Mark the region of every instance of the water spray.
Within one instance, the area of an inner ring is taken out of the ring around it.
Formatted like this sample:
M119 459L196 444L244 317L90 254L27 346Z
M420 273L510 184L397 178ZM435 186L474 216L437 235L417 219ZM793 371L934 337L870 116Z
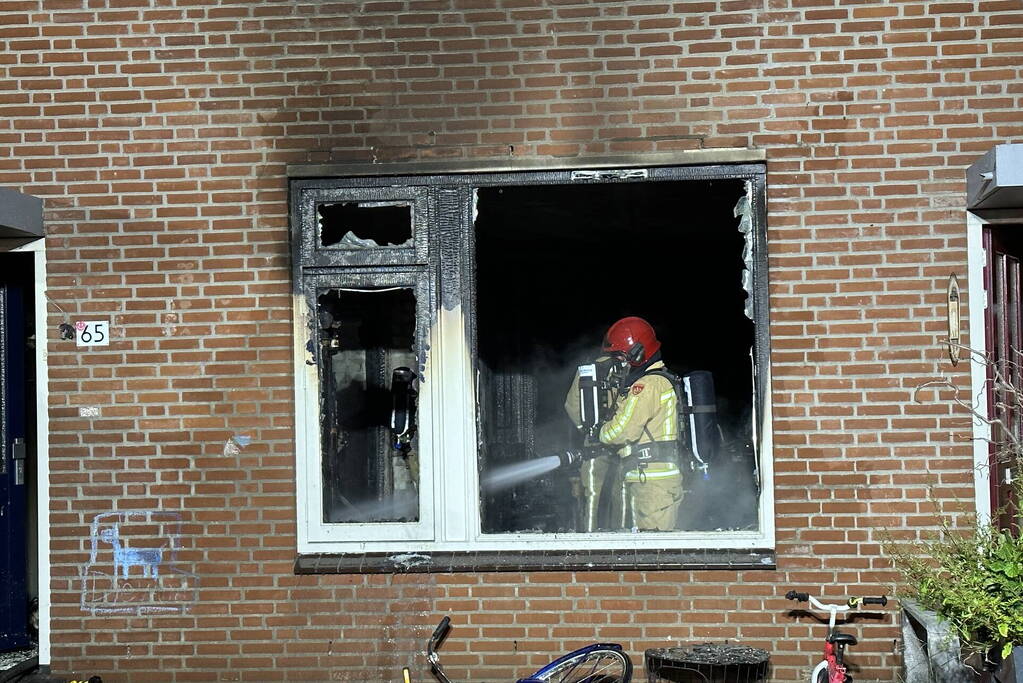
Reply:
M586 460L591 459L608 452L605 448L584 448L586 449L560 451L558 453L498 467L486 473L481 479L481 488L488 492L495 492L539 477L559 469L575 466Z

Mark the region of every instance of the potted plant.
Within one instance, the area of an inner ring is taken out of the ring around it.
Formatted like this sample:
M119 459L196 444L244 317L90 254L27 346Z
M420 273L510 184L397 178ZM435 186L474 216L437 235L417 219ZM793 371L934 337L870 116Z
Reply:
M946 623L951 634L957 637L963 649L965 661L979 662L979 669L991 669L1010 656L1014 647L1023 645L1023 536L981 522L968 529L955 529L946 521L933 539L915 546L888 547L893 563L903 576L903 588L900 592L924 609L932 611Z

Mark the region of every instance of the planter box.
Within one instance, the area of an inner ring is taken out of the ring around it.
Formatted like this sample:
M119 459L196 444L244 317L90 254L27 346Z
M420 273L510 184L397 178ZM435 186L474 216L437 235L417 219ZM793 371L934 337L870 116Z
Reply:
M904 650L905 683L977 683L978 672L962 663L961 647L958 638L951 634L946 624L933 612L922 608L912 600L900 600L903 614L902 627Z
M1000 663L997 669L989 671L969 666L964 663L959 639L950 633L946 624L933 612L922 608L909 599L900 601L903 612L902 629L904 648L905 683L1023 683L1023 647L1015 647L1009 657Z

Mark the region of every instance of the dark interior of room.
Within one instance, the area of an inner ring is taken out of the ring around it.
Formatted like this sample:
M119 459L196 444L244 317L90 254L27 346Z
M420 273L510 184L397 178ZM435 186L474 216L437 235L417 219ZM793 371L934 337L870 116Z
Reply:
M318 206L319 222L319 242L325 247L339 245L350 232L357 240L371 240L378 246L396 246L407 242L412 236L411 207L405 204L397 203L375 203L368 205L357 202L341 202L330 204L326 204Z
M475 229L477 281L477 345L484 399L481 409L481 473L504 464L579 445L581 437L564 412L563 403L577 366L596 357L605 331L616 320L629 314L646 318L657 331L666 364L677 374L708 369L714 377L721 434L728 453L717 466L717 496L727 492L732 511L701 510L697 492L687 493L687 529L744 528L756 523L752 444L752 364L753 324L743 312L746 295L742 285L744 239L732 210L745 191L743 180L715 180L479 188ZM483 525L486 532L571 531L574 509L571 473L564 468L483 497Z

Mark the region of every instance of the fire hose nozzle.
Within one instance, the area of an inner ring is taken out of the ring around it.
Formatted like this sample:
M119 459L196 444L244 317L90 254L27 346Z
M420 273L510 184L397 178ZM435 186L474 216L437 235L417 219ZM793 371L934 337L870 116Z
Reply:
M570 467L595 458L607 452L605 448L593 447L591 448L585 448L578 450L566 450L556 454L560 460L560 467Z
M581 452L568 450L558 453L558 456L561 461L561 467L569 467L577 464L583 461Z

